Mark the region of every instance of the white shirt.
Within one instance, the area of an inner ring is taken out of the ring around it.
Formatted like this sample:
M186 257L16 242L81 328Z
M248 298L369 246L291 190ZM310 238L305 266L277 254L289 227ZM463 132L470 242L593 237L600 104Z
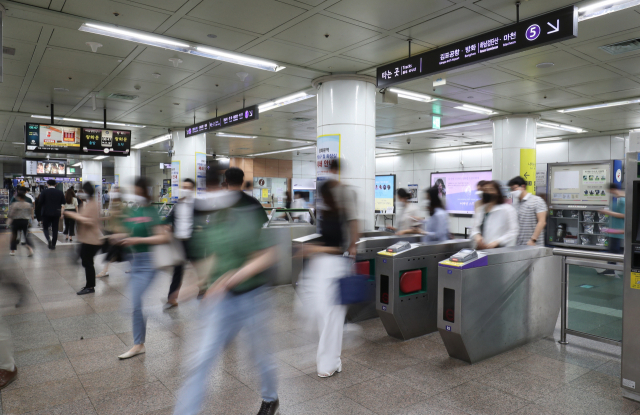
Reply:
M401 202L398 206L397 224L396 229L399 230L404 230L409 229L414 226L421 226L420 224L412 219L412 217L416 218L425 217L425 213L420 211L419 207L417 203L405 203L403 207Z
M190 239L192 233L193 219L193 210L194 198L185 198L177 203L174 208L176 210L174 214L174 234L177 239L182 240Z
M514 207L506 203L504 204L495 205L489 213L485 213L486 204L481 206L474 212L474 226L471 238L480 233L485 243L499 242L499 247L506 247L515 246L519 231L517 213Z

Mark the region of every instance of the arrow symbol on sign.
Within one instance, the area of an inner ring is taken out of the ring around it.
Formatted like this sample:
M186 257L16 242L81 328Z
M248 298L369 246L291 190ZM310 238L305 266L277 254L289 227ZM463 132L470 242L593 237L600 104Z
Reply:
M555 27L554 25L553 27L552 23L548 22L547 23L553 30L546 33L549 34L554 33L559 31L559 19L558 19Z
M526 179L528 179L528 172L525 172L524 177Z

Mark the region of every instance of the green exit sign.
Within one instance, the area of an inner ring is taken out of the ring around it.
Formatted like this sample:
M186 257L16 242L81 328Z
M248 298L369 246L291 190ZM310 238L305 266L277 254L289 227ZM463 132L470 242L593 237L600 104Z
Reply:
M432 119L432 128L435 129L440 129L441 127L441 117L437 116L433 116Z

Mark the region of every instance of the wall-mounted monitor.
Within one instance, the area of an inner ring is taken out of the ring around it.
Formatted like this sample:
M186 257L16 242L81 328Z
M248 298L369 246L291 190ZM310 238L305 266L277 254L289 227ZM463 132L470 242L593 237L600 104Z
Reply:
M67 160L64 160L30 159L23 159L23 174L26 176L53 177L66 177Z
M611 160L601 161L602 162L584 163L560 163L548 165L548 196L550 204L555 205L569 204L578 205L589 205L606 206L610 205L611 198L608 187L610 183L620 184L622 179L621 166L618 178L614 173Z
M56 125L33 123L26 123L25 129L26 151L40 153L77 154L125 156L130 155L131 141L131 130L117 130Z
M375 180L375 211L381 213L385 213L389 208L393 208L393 212L395 213L395 203L396 181L396 176L392 174L393 175L376 175Z
M439 190L439 194L448 212L454 214L474 214L474 205L478 198L476 193L477 189L477 183L483 180L487 181L492 180L492 171L465 171L463 172L453 172L431 173L431 186L436 186Z

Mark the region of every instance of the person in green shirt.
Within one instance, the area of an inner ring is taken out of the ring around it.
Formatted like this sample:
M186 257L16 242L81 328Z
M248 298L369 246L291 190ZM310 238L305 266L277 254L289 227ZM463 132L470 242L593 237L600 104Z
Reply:
M145 352L146 320L142 311L142 297L153 281L157 273L154 264L152 253L152 246L170 242L170 235L162 225L156 208L150 205L151 197L148 193L150 183L145 177L139 177L135 183L135 196L136 206L128 210L122 223L127 230L128 234L116 234L111 236L112 241L126 247L130 247L132 254L131 262L130 287L133 309L133 326L134 346L127 352L119 356L119 359L127 359Z
M194 205L194 238L198 239L199 255L213 255L213 267L204 284L206 289L202 303L201 324L195 353L188 363L187 379L178 394L178 400L174 411L174 415L194 415L199 413L206 393L210 371L224 350L241 329L245 329L261 379L262 405L258 413L264 415L274 415L278 413L279 407L277 388L276 363L270 353L269 306L265 285L268 279L264 272L276 262L277 250L262 228L268 219L263 208L257 200L241 191L244 175L241 169L230 168L224 172L228 190L221 190L218 173L212 169L207 172L207 192L204 198L196 198ZM206 252L201 248L206 245Z

